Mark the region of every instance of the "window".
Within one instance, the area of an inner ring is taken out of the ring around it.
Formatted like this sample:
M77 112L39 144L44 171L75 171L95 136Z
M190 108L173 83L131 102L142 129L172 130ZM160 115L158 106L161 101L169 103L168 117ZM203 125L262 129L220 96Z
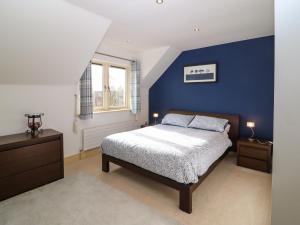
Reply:
M92 63L92 80L93 96L94 112L97 112L115 110L128 109L129 96L128 85L129 80L128 76L128 68L123 67L121 66L113 65L105 63Z
M93 99L94 111L98 111L102 110L104 106L103 97L103 66L98 64L92 64L92 81Z

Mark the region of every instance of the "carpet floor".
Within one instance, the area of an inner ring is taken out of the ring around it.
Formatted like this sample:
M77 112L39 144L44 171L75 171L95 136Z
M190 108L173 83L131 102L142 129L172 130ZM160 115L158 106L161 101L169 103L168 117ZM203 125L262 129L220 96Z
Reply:
M53 183L0 202L0 224L3 225L103 225L137 225L141 224L146 225L176 225L180 223L164 215L152 208L134 199L127 194L116 189L100 181L84 172L80 172Z
M178 191L122 168L111 163L111 171L108 173L101 172L101 156L90 157L82 160L70 163L65 165L65 176L70 176L83 171L94 177L97 181L102 182L129 195L131 197L157 210L161 213L186 225L271 225L271 187L272 179L270 174L241 167L236 165L236 154L232 153L227 155L215 169L193 193L193 210L192 214L187 214L178 209L179 195Z

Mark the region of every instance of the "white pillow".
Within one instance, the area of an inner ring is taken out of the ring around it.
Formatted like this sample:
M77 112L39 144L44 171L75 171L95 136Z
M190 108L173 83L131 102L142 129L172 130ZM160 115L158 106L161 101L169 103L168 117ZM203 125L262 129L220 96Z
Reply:
M229 133L231 125L228 123L225 128L224 131L224 133Z
M194 119L192 121L188 126L190 128L200 129L207 130L211 131L224 132L225 128L228 123L228 120L226 119L212 117L196 115Z
M193 120L194 116L195 115L191 115L175 114L172 113L165 115L162 121L162 124L167 125L172 125L176 126L187 127L192 120Z

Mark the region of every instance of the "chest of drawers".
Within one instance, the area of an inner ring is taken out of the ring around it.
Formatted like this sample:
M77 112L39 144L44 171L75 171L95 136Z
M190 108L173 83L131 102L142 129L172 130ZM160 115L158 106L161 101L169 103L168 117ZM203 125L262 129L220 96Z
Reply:
M63 152L63 134L54 130L48 129L40 133L37 137L33 137L29 134L24 133L5 136L0 137L0 200L2 200L51 182L60 179L64 177Z

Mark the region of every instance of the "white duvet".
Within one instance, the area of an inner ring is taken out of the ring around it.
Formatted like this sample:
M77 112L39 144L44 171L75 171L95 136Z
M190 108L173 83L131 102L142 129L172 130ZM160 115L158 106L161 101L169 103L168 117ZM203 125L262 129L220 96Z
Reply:
M131 163L160 175L164 176L181 183L196 183L199 176L203 175L214 162L225 152L227 148L231 146L231 142L226 132L222 133L182 127L166 125L156 125L127 132L119 133L111 135L105 138L101 146L103 153L123 160Z

